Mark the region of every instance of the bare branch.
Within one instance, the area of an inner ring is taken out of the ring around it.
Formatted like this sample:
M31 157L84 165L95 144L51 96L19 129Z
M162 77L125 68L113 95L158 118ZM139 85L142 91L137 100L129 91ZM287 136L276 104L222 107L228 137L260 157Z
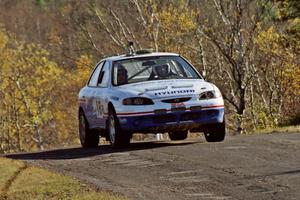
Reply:
M228 16L225 14L224 8L221 2L221 0L214 0L214 3L217 10L223 21L226 25L231 26L231 23Z
M86 28L86 27L81 24L79 24L79 25L81 29L87 37L86 40L92 45L95 50L99 53L101 52L97 46L94 42L93 38L91 34Z
M111 31L106 24L103 19L98 8L95 7L93 10L100 23L104 28L104 29L112 40L116 45L122 48L124 48L124 46L121 41L120 41L114 37Z
M139 16L138 21L139 19L139 21L144 27L145 29L147 25L147 20L146 22L144 15L143 17L143 13L139 4L138 0L130 0L135 6L138 12Z

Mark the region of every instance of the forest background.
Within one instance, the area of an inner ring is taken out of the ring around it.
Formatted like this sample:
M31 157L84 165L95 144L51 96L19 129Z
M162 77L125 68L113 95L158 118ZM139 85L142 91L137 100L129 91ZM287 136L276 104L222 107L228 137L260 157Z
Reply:
M300 7L298 0L114 0L56 0L0 0L0 153L49 149L58 146L65 146L78 143L77 96L79 89L84 86L93 67L102 58L124 52L128 41L134 41L136 49L148 48L158 51L176 52L189 59L198 70L206 73L205 79L214 82L221 90L225 100L227 128L233 134L245 134L272 127L300 124Z

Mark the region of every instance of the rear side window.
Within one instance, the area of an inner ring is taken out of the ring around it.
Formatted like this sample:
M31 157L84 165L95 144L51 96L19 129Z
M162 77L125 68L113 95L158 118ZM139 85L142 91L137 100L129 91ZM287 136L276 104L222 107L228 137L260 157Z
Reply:
M93 73L90 78L88 85L88 86L92 87L96 87L98 82L99 74L103 65L103 62L101 62L101 63L97 65L97 66L93 72Z

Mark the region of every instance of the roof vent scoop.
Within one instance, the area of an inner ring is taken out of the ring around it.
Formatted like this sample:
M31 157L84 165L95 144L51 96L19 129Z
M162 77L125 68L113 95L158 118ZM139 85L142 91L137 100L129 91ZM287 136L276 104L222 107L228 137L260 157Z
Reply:
M126 52L126 56L132 56L137 55L148 54L153 52L153 49L145 49L135 50L134 47L134 43L131 41L129 41L129 42L126 49L127 50Z
M135 53L137 54L135 55L148 54L153 52L153 49L139 49L141 50L137 50Z

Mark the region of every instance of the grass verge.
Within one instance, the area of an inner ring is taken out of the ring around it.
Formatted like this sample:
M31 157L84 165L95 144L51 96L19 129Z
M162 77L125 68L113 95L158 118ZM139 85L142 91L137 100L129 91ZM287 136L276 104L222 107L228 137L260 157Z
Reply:
M254 134L262 134L279 133L298 133L296 132L300 133L300 125L296 125L298 126L287 126L271 128L264 129L255 131Z
M0 157L0 200L5 199L9 200L12 199L54 199L77 199L79 200L84 199L91 200L95 199L100 200L122 200L126 198L104 192L97 192L89 188L83 184L76 180L66 176L48 171L40 168L28 166L23 162Z

